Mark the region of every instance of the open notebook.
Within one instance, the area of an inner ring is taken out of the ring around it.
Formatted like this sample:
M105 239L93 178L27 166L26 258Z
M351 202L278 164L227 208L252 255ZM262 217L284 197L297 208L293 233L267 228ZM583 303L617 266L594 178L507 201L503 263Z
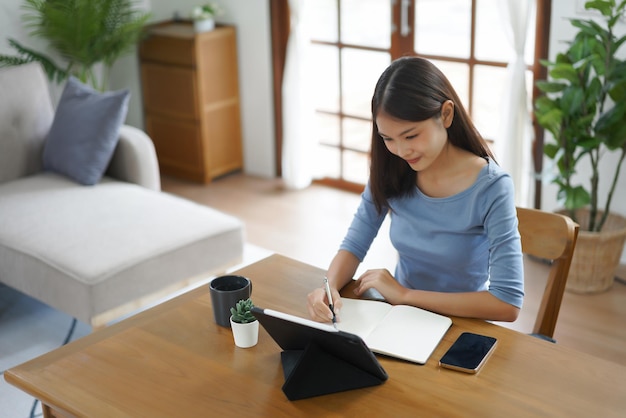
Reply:
M342 298L343 305L338 316L340 321L336 324L340 330L358 335L363 339L372 352L378 353L421 364L425 364L453 322L450 318L415 307L403 305L391 305L385 302L369 300Z

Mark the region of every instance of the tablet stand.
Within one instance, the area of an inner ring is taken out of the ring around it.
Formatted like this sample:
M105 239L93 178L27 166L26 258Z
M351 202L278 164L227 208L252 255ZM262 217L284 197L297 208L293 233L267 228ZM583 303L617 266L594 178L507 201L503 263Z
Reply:
M281 358L285 380L282 390L289 400L297 400L327 394L382 384L383 380L329 353L314 343L310 343L305 350L286 350L281 353Z

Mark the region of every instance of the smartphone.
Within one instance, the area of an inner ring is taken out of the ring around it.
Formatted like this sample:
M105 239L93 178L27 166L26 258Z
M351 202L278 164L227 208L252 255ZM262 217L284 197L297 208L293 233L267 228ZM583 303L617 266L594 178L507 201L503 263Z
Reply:
M467 332L463 332L439 361L439 366L472 374L477 373L486 361L489 356L494 350L497 342L496 338Z

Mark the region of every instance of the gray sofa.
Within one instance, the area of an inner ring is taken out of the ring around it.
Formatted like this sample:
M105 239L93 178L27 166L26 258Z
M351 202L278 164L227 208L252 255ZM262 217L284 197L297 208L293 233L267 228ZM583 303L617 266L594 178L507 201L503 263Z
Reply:
M133 311L175 289L221 272L241 261L243 251L244 227L237 218L160 191L160 179L155 151L151 139L135 127L123 126L119 129L119 139L106 173L96 185L86 186L53 171L44 171L41 160L45 141L54 118L47 80L38 63L0 69L0 282L20 291L95 327L99 327Z

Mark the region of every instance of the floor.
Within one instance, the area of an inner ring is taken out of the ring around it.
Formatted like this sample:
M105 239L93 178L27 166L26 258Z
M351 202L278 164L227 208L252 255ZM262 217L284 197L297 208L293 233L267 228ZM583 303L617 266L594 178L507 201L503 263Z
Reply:
M325 269L335 253L348 226L359 200L359 195L315 184L304 190L289 190L284 188L280 180L259 178L233 173L204 186L164 176L162 183L163 190L210 206L236 216L243 220L246 226L246 241L252 244ZM565 292L555 336L559 344L615 362L626 365L626 285L624 281L617 281L609 291L591 295L583 295ZM525 332L530 332L543 284L542 277L533 277L526 280L526 299L524 309L516 322L503 325ZM395 263L395 254L387 238L389 225L385 223L360 270L372 267L384 267L392 270ZM546 271L540 266L530 266L529 271ZM626 278L626 268L622 266L619 277Z

